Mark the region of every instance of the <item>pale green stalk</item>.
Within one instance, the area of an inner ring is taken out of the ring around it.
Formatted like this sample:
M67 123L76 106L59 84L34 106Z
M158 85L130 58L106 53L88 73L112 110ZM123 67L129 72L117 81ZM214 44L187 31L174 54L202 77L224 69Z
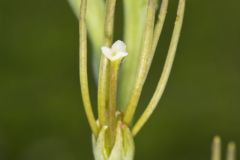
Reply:
M98 88L98 116L100 124L100 126L104 126L102 125L107 124L107 118L108 120L107 114L108 96L109 90L108 92L109 78L109 63L107 58L103 56L101 56L100 68L99 71Z
M152 49L152 54L149 55L149 62L150 62L148 66L147 67L147 72L148 72L151 66L152 61L159 41L162 31L166 16L168 4L168 0L162 0L162 1L159 13L157 22L154 28L153 36Z
M126 110L124 114L124 122L129 125L131 122L133 118L141 93L142 89L148 73L147 66L149 66L151 62L149 60L149 56L151 56L152 46L153 33L155 17L156 7L156 1L154 0L149 0L148 7L145 31L144 34L144 40L143 40L141 56L140 63L137 75L136 80L132 94L130 99L127 105Z
M80 42L79 59L79 64L80 70L79 68L81 90L84 107L90 127L94 135L97 136L98 132L98 129L95 118L93 113L92 106L89 93L88 81L87 66L87 37L86 18L87 0L82 0L81 3L80 17L79 30L80 37L79 44Z
M108 46L110 46L112 43L113 38L114 24L115 11L116 5L116 0L106 0L106 9L105 26L104 30L105 36L105 44Z
M230 142L228 145L227 150L226 160L236 160L236 146L234 142Z
M212 146L212 155L211 160L221 160L221 140L219 136L218 136L214 137L214 138Z
M117 119L116 115L117 111L117 91L118 73L120 65L122 59L118 59L118 60L110 62L110 73L109 78L110 82L108 88L109 86L109 99L108 108L108 113L107 118L108 116L108 121L107 126L109 126L108 129L107 133L109 137L107 140L110 141L106 143L110 149L112 148L115 142L116 128Z
M157 106L158 103L161 98L167 83L172 67L179 39L181 31L183 20L185 8L185 0L179 0L178 10L177 13L177 17L176 19L172 37L165 64L163 69L162 74L159 81L156 89L152 98L149 103L144 112L133 128L134 129L132 131L135 136L147 121Z
M140 51L143 37L143 33L146 21L147 5L147 1L149 0L123 0L124 10L124 42L125 42L127 46L127 50L129 54L121 68L121 76L119 82L120 87L119 88L119 97L120 101L119 102L120 106L119 106L122 111L125 109L128 100L131 95L136 78L136 74L138 69L140 57Z
M98 91L98 106L99 116L100 126L103 125L107 124L107 119L108 119L107 115L108 111L107 107L108 103L109 87L109 62L107 58L103 55L102 54L101 59L99 71ZM113 36L114 22L114 18L115 10L116 0L107 0L106 4L106 8L105 27L105 42L106 46L110 46L112 43Z
M104 41L104 25L105 9L104 0L88 0L88 8L86 12L86 22L88 30L89 37L91 41L97 58L94 58L94 61L98 64L99 59L100 55L100 48L102 45ZM81 0L68 0L68 1L72 8L76 16L79 18L80 6ZM94 66L98 68L98 65ZM97 29L96 27L97 25Z
M143 42L138 39L142 39L142 33L144 28L146 9L147 8L145 3L147 3L146 0L137 0L128 1L130 0L126 0L124 1L125 7L125 15L126 13L125 22L125 28L127 28L125 31L125 42L127 43L129 55L126 62L124 64L122 70L122 74L123 78L121 81L120 86L121 84L120 93L121 105L126 105L127 98L130 97L131 92L133 88L130 86L134 86L134 81L136 77L137 69L139 63L139 57L141 42ZM153 45L152 50L152 54L151 59L152 59L156 49L158 42L159 38L161 34L167 11L168 1L169 0L163 0L161 4L161 8L158 16L158 20L155 27L154 32ZM150 64L149 67L147 68L150 68Z
M155 53L159 40L159 39L161 35L162 31L166 16L167 12L167 11L169 0L162 0L160 9L157 22L154 29L152 49L152 52Z

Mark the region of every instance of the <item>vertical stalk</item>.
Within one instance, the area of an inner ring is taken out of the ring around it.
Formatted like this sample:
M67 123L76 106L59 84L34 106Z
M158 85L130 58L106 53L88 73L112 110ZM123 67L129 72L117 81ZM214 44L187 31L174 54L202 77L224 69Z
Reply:
M109 148L111 149L113 146L115 142L116 128L117 121L116 117L117 105L117 90L118 72L121 60L117 60L115 61L111 61L110 64L110 77L109 75L110 82L108 88L109 86L109 95L108 112L108 122L109 130L106 135L110 137L106 139L110 142L107 142Z
M103 56L101 56L100 67L99 72L98 89L98 113L100 126L106 125L107 123L107 108L108 96L109 90L108 92L109 78L109 63L107 58Z
M99 118L100 126L105 125L107 125L107 107L109 91L108 92L109 78L109 63L108 59L104 56L102 54L101 58L99 72L98 91L98 106ZM109 47L112 43L113 36L114 22L114 18L115 10L116 0L107 0L106 3L106 9L105 26L104 30L105 36L105 45Z
M107 12L106 10L105 25L105 44L108 46L110 46L112 43L113 38L114 24L115 11L116 5L116 0L107 0L106 2L106 6Z
M228 145L227 150L227 155L226 160L236 160L236 146L234 142L230 142Z
M98 132L98 128L96 123L92 108L92 106L89 93L88 81L87 66L87 35L86 20L87 0L81 0L80 18L79 29L80 38L79 43L80 43L79 56L79 68L80 82L81 90L83 101L84 107L90 127L94 135L96 136Z
M180 36L183 21L185 9L185 0L179 0L177 15L173 32L169 48L167 56L163 69L162 74L159 81L156 89L152 98L146 108L144 112L137 122L133 128L133 135L136 135L146 122L149 118L157 106L158 103L161 98L166 86L172 67L175 56L178 43Z
M99 117L100 125L104 126L108 126L106 133L107 138L106 139L106 147L108 152L110 152L114 144L115 136L115 120L116 106L113 101L113 100L117 99L114 97L116 96L114 92L115 92L117 80L117 72L116 67L111 66L114 64L110 63L109 65L109 61L103 54L101 57L99 76L98 100L98 105ZM114 22L115 8L116 4L116 0L107 0L106 2L106 6L105 29L104 34L105 32L105 45L109 47L112 43L113 38Z
M215 137L214 138L212 146L212 155L211 160L221 160L221 141L220 137L217 136Z

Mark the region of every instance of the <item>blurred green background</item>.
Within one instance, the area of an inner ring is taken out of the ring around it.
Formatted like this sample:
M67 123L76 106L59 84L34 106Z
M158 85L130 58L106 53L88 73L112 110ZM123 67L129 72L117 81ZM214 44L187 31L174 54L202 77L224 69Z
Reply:
M92 155L90 131L83 110L79 88L78 71L78 26L77 21L66 1L48 0L35 1L29 0L0 0L0 160L89 160L93 159ZM224 144L223 151L224 153L228 141L235 141L239 146L237 151L240 151L240 38L240 1L236 0L188 0L185 21L173 71L165 93L158 108L144 128L135 139L136 145L136 160L158 159L171 160L205 160L210 159L210 149L211 141L214 135L221 135ZM153 66L146 84L139 109L139 114L149 99L157 82L166 53L176 8L177 0L171 0L169 13L157 53L154 59ZM96 86L92 80L92 89L96 91ZM122 25L118 23L117 28L121 29ZM94 100L97 94L93 93Z

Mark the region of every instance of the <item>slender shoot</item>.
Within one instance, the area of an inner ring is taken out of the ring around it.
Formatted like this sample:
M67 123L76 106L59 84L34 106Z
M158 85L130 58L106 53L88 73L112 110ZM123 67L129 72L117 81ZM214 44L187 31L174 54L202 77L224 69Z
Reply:
M122 60L119 60L115 61L111 61L110 64L110 81L111 83L109 85L109 96L108 113L108 120L109 132L107 132L109 135L109 142L110 148L114 146L115 140L117 120L116 114L117 110L117 86L118 74L119 68L121 61Z
M156 23L154 30L154 34L152 35L154 35L153 39L152 52L155 53L159 40L159 39L161 35L162 31L166 16L167 12L167 11L169 0L162 0L160 9L157 22Z
M159 81L156 89L153 96L142 115L133 128L132 133L133 131L133 135L136 135L147 121L157 106L158 103L161 98L167 83L172 67L175 56L178 43L181 31L184 16L185 8L185 0L179 0L178 10L177 12L177 16L171 40L170 45L167 56L166 61L163 68L162 74Z
M226 160L236 160L236 146L234 142L230 142L228 145L227 150L227 155Z
M140 59L140 65L138 71L136 80L134 88L132 92L132 94L126 108L126 110L124 114L124 122L128 125L131 123L136 110L137 106L141 93L142 89L148 73L147 66L151 65L151 63L149 60L150 55L152 50L152 46L153 34L155 18L156 6L156 0L149 0L148 3L147 15L146 22L147 20L146 25L144 33L144 37L142 47L142 51Z
M221 160L221 140L219 136L218 136L214 137L214 138L212 146L212 155L211 160Z
M106 57L102 55L101 57L100 64L99 72L98 89L98 110L100 125L102 126L107 124L107 110L109 91L109 86L108 88L109 82L109 61ZM106 3L106 10L105 25L104 29L105 37L105 45L109 47L112 43L113 37L114 24L114 20L115 10L116 0L107 0Z
M80 18L79 27L80 40L79 41L80 45L79 54L79 68L80 82L81 90L83 101L84 107L90 127L94 135L97 136L98 132L98 127L93 113L92 106L89 93L88 81L87 64L87 35L86 20L87 0L81 0Z

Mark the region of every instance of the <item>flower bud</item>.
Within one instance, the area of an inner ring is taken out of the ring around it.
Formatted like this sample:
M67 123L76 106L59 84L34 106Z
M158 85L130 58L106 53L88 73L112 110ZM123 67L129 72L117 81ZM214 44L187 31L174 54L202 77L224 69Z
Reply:
M107 132L108 128L107 126L103 126L99 133L97 138L94 136L92 137L93 149L94 156L95 160L133 160L134 156L134 143L132 134L128 127L120 121L119 120L116 130L116 135L115 142L110 152L108 150L106 147L105 143L107 138L109 138L106 135L106 130Z

